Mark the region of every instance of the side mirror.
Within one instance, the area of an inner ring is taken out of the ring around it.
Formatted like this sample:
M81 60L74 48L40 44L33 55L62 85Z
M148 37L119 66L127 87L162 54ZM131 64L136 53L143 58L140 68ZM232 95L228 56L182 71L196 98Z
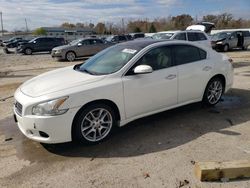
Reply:
M148 65L140 65L136 67L135 66L134 73L137 74L143 74L152 73L153 71L152 67Z
M77 45L78 47L82 46L82 43L78 43Z

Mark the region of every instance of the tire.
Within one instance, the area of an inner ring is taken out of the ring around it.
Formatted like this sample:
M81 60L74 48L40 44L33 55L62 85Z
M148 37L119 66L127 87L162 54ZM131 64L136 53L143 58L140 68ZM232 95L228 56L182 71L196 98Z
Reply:
M222 80L220 78L216 77L210 80L207 85L203 96L203 101L202 101L204 105L209 106L213 106L217 104L219 102L224 91L224 84Z
M109 106L105 104L93 104L89 106L88 106L81 111L80 112L76 117L73 124L72 132L73 140L84 144L95 144L103 141L109 137L113 131L117 124L117 121L115 117L116 117L113 109Z
M70 51L66 53L66 60L71 62L75 60L76 56L76 54L72 51Z
M228 52L229 48L229 45L227 44L225 44L223 48L224 53L225 52Z
M29 55L33 54L32 53L32 49L31 48L27 48L24 50L24 54Z

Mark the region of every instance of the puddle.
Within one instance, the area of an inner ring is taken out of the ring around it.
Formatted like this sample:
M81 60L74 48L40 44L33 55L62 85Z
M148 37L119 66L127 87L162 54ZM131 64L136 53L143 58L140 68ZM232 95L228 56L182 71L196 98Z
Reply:
M31 163L38 162L60 161L65 157L58 156L54 154L47 151L40 143L30 140L23 135L22 135L13 119L10 117L0 121L0 135L4 135L5 139L11 138L13 139L6 141L4 139L1 145L5 145L5 147L13 147L15 151L15 156L16 154L17 158L27 160L31 162Z
M221 101L216 105L216 109L228 109L237 108L243 106L244 102L243 98L238 96L224 95L226 96L223 96Z

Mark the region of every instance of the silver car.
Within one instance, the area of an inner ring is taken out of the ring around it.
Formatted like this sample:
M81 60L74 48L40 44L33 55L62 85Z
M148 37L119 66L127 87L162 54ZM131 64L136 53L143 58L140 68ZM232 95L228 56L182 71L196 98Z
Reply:
M240 48L243 50L247 50L247 49L250 44L250 32L245 30L241 31L240 30L238 31L225 31L217 33L211 36L211 40L212 46L215 50L222 51L226 52L227 51L234 48Z
M51 55L52 57L60 60L64 60L73 61L77 58L87 56L93 55L106 48L112 45L111 43L105 43L103 40L94 38L87 38L83 39L78 39L73 41L67 45L60 46L52 49Z

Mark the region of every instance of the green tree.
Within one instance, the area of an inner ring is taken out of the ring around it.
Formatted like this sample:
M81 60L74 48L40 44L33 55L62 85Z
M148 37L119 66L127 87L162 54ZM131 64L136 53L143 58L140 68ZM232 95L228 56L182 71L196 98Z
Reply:
M149 29L149 33L153 33L157 32L155 27L153 23L152 22Z
M61 27L64 28L75 28L76 26L77 25L67 22L65 22L61 24Z
M33 34L36 35L46 35L47 33L45 29L41 27L42 28L38 28L33 31Z
M176 29L187 29L185 28L192 24L193 19L190 15L186 14L181 14L183 15L179 15L175 17L172 17L172 22L173 22Z
M104 34L104 33L106 30L105 24L100 22L98 23L97 24L94 29L97 34Z
M142 32L140 31L142 30L138 27L135 27L133 31L133 32L138 33Z

